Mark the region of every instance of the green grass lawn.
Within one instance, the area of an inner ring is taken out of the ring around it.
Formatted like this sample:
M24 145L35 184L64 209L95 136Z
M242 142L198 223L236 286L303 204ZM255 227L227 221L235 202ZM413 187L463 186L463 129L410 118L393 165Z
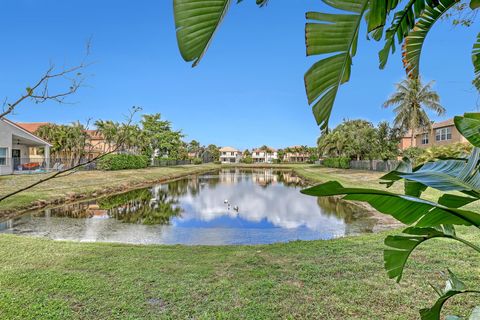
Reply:
M418 319L417 309L431 305L435 296L428 283L442 284L439 272L449 267L469 282L478 281L480 268L478 256L457 243L438 240L422 246L408 265L402 284L398 284L387 278L382 265L382 242L386 233L325 241L295 242L275 245L210 247L204 246L140 246L113 244L61 242L8 235L0 235L0 319ZM464 307L471 307L475 301L472 296L470 300L456 300L447 306L447 310L461 312ZM467 232L467 239L479 242L480 237Z
M403 281L399 284L387 278L383 265L383 240L389 232L325 241L300 241L283 244L251 246L188 246L132 245L64 242L8 235L0 235L0 319L418 319L418 308L430 306L435 298L435 294L428 282L440 285L444 284L440 272L449 267L468 283L479 283L480 261L478 254L453 241L433 240L421 246L407 266ZM28 203L28 199L54 197L69 190L76 192L91 192L107 186L158 180L215 168L217 166L187 166L182 167L113 172L83 172L60 179L29 191L8 204L11 208ZM294 167L298 173L313 182L337 180L346 185L382 188L377 180L381 173L329 169L303 165ZM452 300L447 306L448 311L465 313L465 308L480 303L480 296ZM0 193L13 186L27 183L34 177L15 176L0 179ZM469 240L479 244L480 236L475 230L459 227L459 233ZM429 190L424 197L435 199L439 194ZM401 192L401 184L392 188Z

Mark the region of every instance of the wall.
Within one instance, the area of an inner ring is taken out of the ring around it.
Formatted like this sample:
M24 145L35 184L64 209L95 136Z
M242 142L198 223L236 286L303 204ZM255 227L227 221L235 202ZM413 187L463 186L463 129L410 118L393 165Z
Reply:
M12 131L10 125L5 124L4 122L0 120L0 147L4 147L8 148L7 153L7 162L5 166L1 165L0 166L0 175L11 174L12 172L11 160L12 140Z

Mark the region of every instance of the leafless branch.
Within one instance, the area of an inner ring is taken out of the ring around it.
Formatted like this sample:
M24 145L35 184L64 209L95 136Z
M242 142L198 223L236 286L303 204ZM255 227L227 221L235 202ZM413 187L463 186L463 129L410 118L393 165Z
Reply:
M0 119L13 112L20 104L26 100L30 100L37 104L46 102L47 101L53 101L59 103L66 103L65 98L77 92L84 84L87 77L84 75L82 71L91 65L87 60L90 53L90 39L87 43L85 56L79 64L72 67L57 68L54 64L51 64L44 74L31 86L26 87L25 92L18 97L15 101L9 102L7 98L5 100L3 104L3 110L0 114ZM54 80L63 80L67 82L67 88L57 91L52 92L50 89L50 82Z
M0 203L5 200L15 195L30 189L36 186L46 182L53 179L63 177L74 173L78 171L78 169L99 160L107 155L114 153L118 150L122 148L124 143L127 138L128 131L125 131L123 136L120 137L117 144L113 149L107 152L101 154L87 161L82 163L80 162L70 168L58 171L51 175L45 178L39 180L27 186L14 191L9 193L5 195L0 196ZM134 106L130 111L127 120L127 125L131 125L133 121L134 115L143 109L139 107Z

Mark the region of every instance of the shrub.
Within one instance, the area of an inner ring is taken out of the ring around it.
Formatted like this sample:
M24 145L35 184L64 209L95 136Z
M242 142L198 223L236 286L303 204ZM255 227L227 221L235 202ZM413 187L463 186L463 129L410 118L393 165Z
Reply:
M336 168L350 169L350 158L346 157L333 157L331 158L327 158L323 160L322 164L327 167Z
M215 159L214 164L220 164L222 163L218 160L216 160Z
M194 165L199 165L203 163L203 160L202 159L197 157L198 158L194 158L192 162L193 162Z
M246 164L252 164L253 162L253 158L251 156L247 156L243 158L239 161Z
M98 169L105 170L115 170L134 169L147 168L149 160L146 156L125 154L109 154L99 159L97 165Z

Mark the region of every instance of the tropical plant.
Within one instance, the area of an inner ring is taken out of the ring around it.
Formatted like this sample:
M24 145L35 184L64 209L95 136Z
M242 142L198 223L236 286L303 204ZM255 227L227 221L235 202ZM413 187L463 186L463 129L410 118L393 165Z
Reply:
M116 170L133 169L137 169L146 168L149 162L147 157L142 155L124 154L109 154L98 160L97 167L102 170Z
M143 154L149 157L153 156L158 157L166 157L180 160L186 156L186 147L181 139L184 137L181 131L176 131L172 130L171 121L161 120L161 116L158 112L157 114L147 115L142 115L141 125L141 129L146 140L143 151ZM181 148L185 150L180 150Z
M367 35L377 41L383 39L384 47L379 53L380 69L386 65L389 55L395 51L395 42L403 43L404 63L408 76L413 79L418 77L422 48L429 31L435 23L451 10L455 10L459 0L419 0L397 1L373 0L322 0L330 7L343 11L342 13L306 12L307 21L305 29L306 51L308 56L320 55L322 59L315 63L306 73L304 79L307 96L317 122L323 130L328 128L329 119L339 87L350 79L352 61L357 51L357 44L363 20L366 22ZM201 1L197 0L174 0L174 15L178 45L183 58L195 66L201 61L211 43L214 35L230 7L232 0ZM480 83L479 35L472 51L472 57L475 68L474 82L478 87ZM480 0L468 0L471 10L477 10L480 6ZM264 6L268 0L255 0L259 6Z
M400 164L396 171L390 172L381 178L388 187L401 180L405 181L404 194L397 194L382 190L359 188L346 188L336 181L332 181L303 190L303 193L314 196L343 196L343 199L366 202L381 213L390 215L401 222L409 226L399 235L388 236L385 240L384 261L388 276L400 282L407 261L414 250L421 244L432 239L443 238L458 241L480 254L480 246L464 239L458 234L454 226L461 225L480 229L480 213L460 208L470 203L480 200L480 113L476 113L454 118L456 127L475 148L468 159L449 159L430 162L413 169L411 163L407 161ZM440 319L440 313L445 302L453 296L468 293L475 293L480 294L480 290L468 289L461 280L457 278L450 269L447 285L444 290L436 289L439 297L432 307L420 310L421 318L425 320ZM427 186L444 192L437 202L423 200L420 196ZM472 313L471 319L478 319L479 306ZM447 319L462 319L451 316Z
M431 129L431 121L425 109L433 110L437 116L443 115L445 111L444 107L439 103L440 99L438 94L432 90L433 81L423 86L420 76L415 78L409 78L397 84L396 83L397 90L383 105L385 109L394 105L395 119L393 124L403 132L410 131L411 137L411 146L414 146L415 137L417 132L429 132Z

